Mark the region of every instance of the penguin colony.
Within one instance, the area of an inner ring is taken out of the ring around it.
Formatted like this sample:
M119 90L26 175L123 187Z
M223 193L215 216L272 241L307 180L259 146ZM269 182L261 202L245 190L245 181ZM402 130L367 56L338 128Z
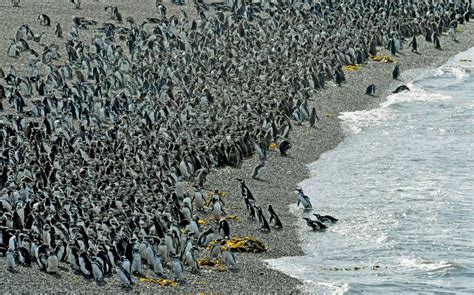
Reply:
M230 226L225 217L225 204L218 189L206 200L206 177L211 169L224 166L239 167L243 160L257 154L260 160L251 177L259 180L266 165L270 146L276 143L281 156L287 156L291 145L287 137L294 126L306 124L314 128L319 120L315 108L308 109L308 99L331 82L341 87L345 79L343 65L363 64L381 45L396 55L406 41L418 53L416 35L422 35L440 49L439 35L447 30L454 41L457 26L470 18L471 10L469 1L372 1L368 0L314 1L234 1L211 3L194 1L198 19L190 19L184 12L180 15L167 15L166 5L185 5L181 0L166 4L156 0L156 16L138 24L130 17L123 18L117 6L104 6L104 15L110 19L97 29L98 21L74 16L70 30L66 30L50 16L41 13L37 20L42 26L55 26L55 36L35 35L26 23L20 26L6 53L12 60L27 54L27 75L19 76L13 66L0 70L0 141L1 147L0 168L0 250L8 269L14 272L18 264L26 266L36 263L42 271L56 274L62 265L101 284L108 275L116 275L124 287L133 287L132 275L141 276L146 268L161 276L179 280L185 271L199 272L197 256L222 259L231 270L238 266L233 252L221 246L232 236ZM272 206L268 205L269 220L242 178L238 179L243 205L264 231L284 227ZM337 218L315 214L316 220L304 218L313 230L323 230ZM298 204L309 210L313 206L302 190L297 191ZM95 29L94 39L88 43L81 40L81 32ZM210 215L215 220L202 229L199 219ZM81 9L80 0L70 0L75 9ZM12 6L21 9L20 0L12 0ZM371 85L366 94L375 94L375 85ZM392 75L398 80L398 67ZM207 245L213 245L208 255Z

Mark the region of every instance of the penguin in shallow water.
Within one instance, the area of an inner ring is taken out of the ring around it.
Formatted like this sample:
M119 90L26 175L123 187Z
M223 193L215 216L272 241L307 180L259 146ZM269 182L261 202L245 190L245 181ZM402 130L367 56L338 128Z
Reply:
M329 215L312 214L317 218L318 221L325 223L335 223L339 220L338 219L333 217Z
M278 228L283 228L283 226L279 218L271 205L268 206L268 211L270 214L270 216L269 223Z
M306 224L314 231L323 231L328 227L319 221L315 220L311 220L310 218L304 217L303 218L305 221L306 219Z
M366 95L374 96L375 95L376 87L374 84L370 84L366 89Z
M298 188L296 189L297 193L297 207L301 203L305 209L312 209L312 205L308 196L304 194L303 190L300 188Z
M403 91L410 91L410 89L405 85L400 85L402 86L398 86L392 93L399 93Z

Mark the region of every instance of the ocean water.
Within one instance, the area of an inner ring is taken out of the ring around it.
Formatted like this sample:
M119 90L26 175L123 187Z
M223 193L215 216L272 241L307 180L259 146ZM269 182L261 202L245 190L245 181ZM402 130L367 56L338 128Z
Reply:
M303 281L305 292L321 294L358 294L465 293L474 294L474 72L474 48L452 58L442 67L431 70L420 70L404 73L406 84L412 91L391 95L377 109L341 114L340 119L349 136L336 148L322 155L320 160L309 165L311 177L300 184L306 194L310 196L314 209L310 214L293 205L289 208L299 216L309 216L313 213L328 214L339 218L339 223L330 226L326 233L311 232L302 219L300 223L302 245L306 255L301 257L287 257L267 261L269 265Z

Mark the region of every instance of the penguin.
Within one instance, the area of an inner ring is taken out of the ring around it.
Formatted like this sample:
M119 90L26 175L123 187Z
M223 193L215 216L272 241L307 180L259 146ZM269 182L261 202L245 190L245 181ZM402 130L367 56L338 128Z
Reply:
M245 180L238 178L237 179L239 182L239 184L241 195L244 198L246 198L252 201L256 201L251 191L247 185L246 186Z
M435 45L435 49L442 50L440 43L440 40L437 33L435 31L432 36L432 41Z
M327 223L335 223L339 220L338 219L333 217L329 215L325 215L321 216L320 214L313 214L320 222Z
M279 218L275 212L272 206L273 205L269 205L268 207L268 211L270 214L270 215L269 223L274 225L273 226L281 229L283 226Z
M203 247L207 247L210 242L214 239L214 232L211 226L210 228L202 232L198 239L198 245L202 246Z
M131 273L131 266L130 262L127 257L123 256L122 256L121 261L121 265L130 275ZM132 255L132 260L133 258L133 253Z
M288 156L288 150L291 149L292 146L290 142L286 140L283 140L279 145L279 147L280 155L284 157Z
M71 2L74 6L74 8L79 10L81 5L81 1L79 0L70 0Z
M410 91L410 89L405 85L400 85L402 86L398 86L392 93L398 93L404 91Z
M374 84L370 84L367 88L366 91L366 95L373 96L375 95L376 87Z
M220 220L221 219L223 214L225 215L225 213L223 209L222 210L222 205L219 197L215 195L211 200L212 206L212 211L213 217L216 222Z
M12 39L8 48L7 53L8 57L17 58L19 57L20 53L19 49L18 49L14 40Z
M264 231L270 232L271 230L270 226L265 216L264 215L261 207L257 205L255 205L256 213L261 226L260 228L263 232Z
M316 220L311 220L310 218L304 217L303 216L304 221L305 219L308 227L309 226L313 231L324 231L327 227L322 223Z
M20 0L11 0L12 6L15 7L20 7Z
M226 247L224 254L224 260L226 264L230 270L237 270L237 264L234 253L231 251L230 247Z
M395 67L392 72L392 78L396 80L398 80L400 75L400 72L399 65L395 65Z
M132 289L132 280L129 272L124 268L123 268L121 264L119 263L120 264L116 266L116 272L118 277L124 288Z
M53 250L54 249L50 248L48 253L47 264L46 272L50 274L54 274L58 273L59 269L59 259L56 254Z
M174 281L179 281L180 278L184 272L184 266L182 262L176 257L173 257L171 261L171 263L172 277Z
M389 42L388 46L391 53L391 55L396 56L397 50L395 41L393 38L389 40Z
M193 197L193 201L195 206L197 210L201 211L204 210L206 202L204 195L200 186L195 185L194 188L195 188L195 192Z
M258 180L259 178L259 174L261 174L263 170L266 166L266 161L261 161L260 163L256 165L253 169L252 176L252 178Z
M315 107L314 106L311 110L310 117L310 127L315 127L315 123L320 121L319 117L317 115Z
M412 49L411 50L412 52L417 53L418 53L418 47L417 43L416 36L413 36L413 37L410 43L409 42L409 47L410 45Z
M220 257L222 253L222 249L221 244L222 244L222 240L218 239L213 244L210 249L210 258L211 260L216 259ZM224 240L224 244L225 246L225 242Z
M63 31L60 24L61 23L57 23L55 27L55 36L58 38L63 38Z
M104 275L104 267L97 257L95 256L93 256L91 260L92 272L96 282L99 285L103 283Z
M18 259L20 263L24 266L28 267L31 266L32 259L31 256L30 252L27 248L23 247L19 247L18 250Z
M6 262L7 270L10 272L16 272L16 268L15 257L16 255L14 250L10 248L8 248L8 249L5 255L6 255Z
M138 249L134 249L133 252L133 258L131 266L131 274L139 276L142 276L143 274L142 267L142 263L140 253Z
M186 251L184 255L185 260L187 264L191 267L192 272L196 272L195 273L199 271L199 265L196 258L195 257L194 251L195 249L196 248L192 247Z
M80 269L79 256L77 248L75 246L71 246L70 248L69 246L69 251L67 260L70 265L75 272L78 273L80 272Z
M159 276L163 276L164 272L164 271L161 258L159 255L156 255L154 258L153 266L153 270L156 275Z
M37 19L39 20L40 24L40 25L45 26L49 26L51 25L51 21L49 16L45 14L40 14Z
M308 196L304 194L302 189L300 188L298 188L296 189L297 193L297 207L301 203L305 209L312 209L312 205Z
M79 263L80 269L84 277L89 278L92 274L92 268L90 260L86 253L85 254L84 252L79 255Z
M222 234L225 240L230 238L230 228L229 224L225 218L223 218L219 220L219 224L218 231L220 233L222 229Z

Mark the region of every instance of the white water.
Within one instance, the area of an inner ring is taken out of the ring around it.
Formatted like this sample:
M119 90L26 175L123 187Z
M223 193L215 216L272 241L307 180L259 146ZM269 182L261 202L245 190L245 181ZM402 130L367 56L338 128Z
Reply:
M474 67L474 48L452 58L445 66L429 71L415 71L403 74L411 81L406 85L413 91L390 95L377 109L340 114L343 126L350 135L335 149L324 154L319 161L309 165L311 177L300 184L313 203L314 211L308 214L292 205L290 209L299 216L309 216L313 213L329 214L341 220L323 233L312 233L301 219L301 238L306 255L301 257L288 257L268 261L269 265L305 282L305 291L313 293L392 293L437 292L474 293L474 77L471 72Z

